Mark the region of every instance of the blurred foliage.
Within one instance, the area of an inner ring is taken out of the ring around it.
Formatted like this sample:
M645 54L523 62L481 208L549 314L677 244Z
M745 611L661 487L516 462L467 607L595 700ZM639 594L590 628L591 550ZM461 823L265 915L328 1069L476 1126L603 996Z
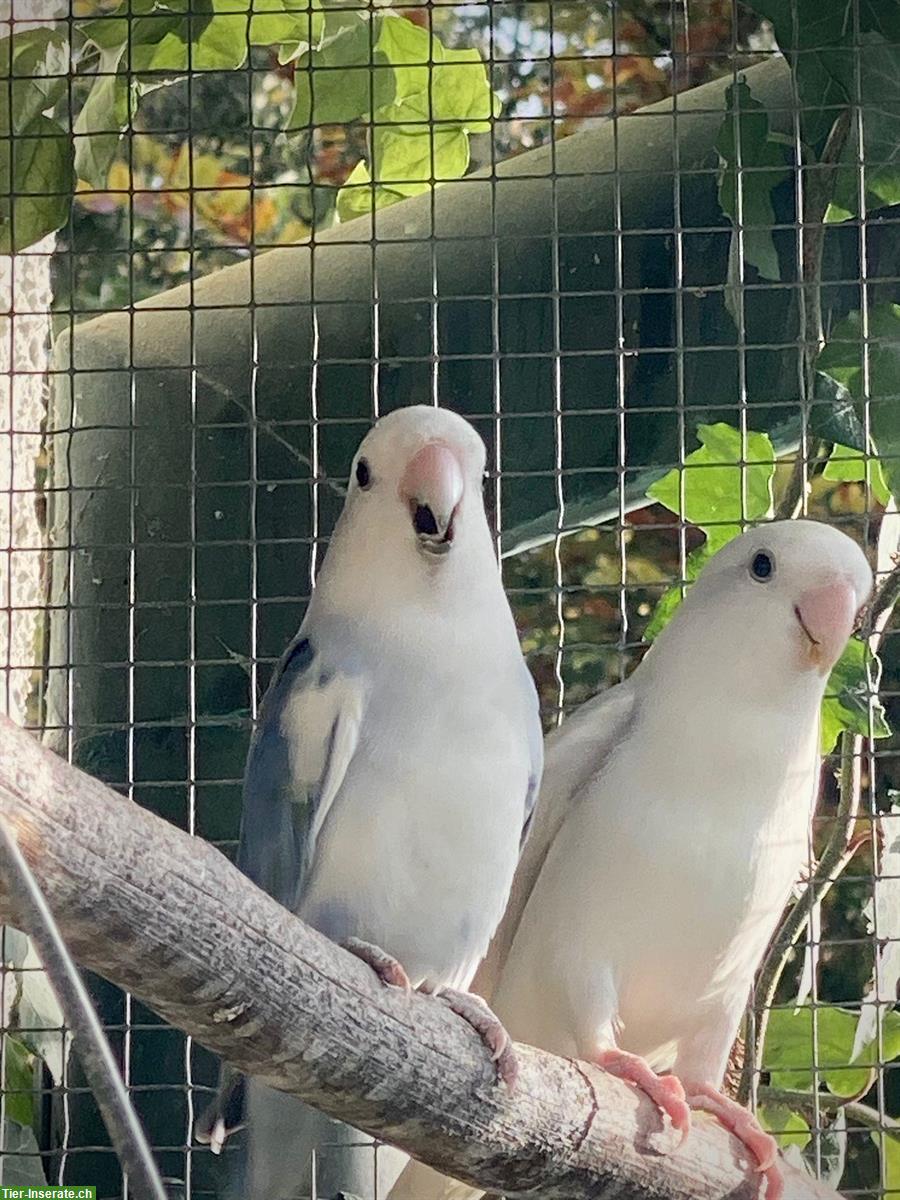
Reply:
M271 246L298 242L335 221L343 187L342 216L349 217L367 207L372 157L396 174L391 155L423 117L421 109L423 58L431 33L431 93L447 68L439 56L453 56L463 92L474 93L463 128L449 130L446 116L438 128L441 151L418 157L411 179L379 190L380 203L423 188L422 172L457 173L487 166L585 127L728 73L773 43L757 16L728 0L699 0L690 6L690 19L666 0L641 0L620 6L505 1L501 3L402 7L407 49L394 47L404 95L390 94L379 27L402 28L378 13L371 29L345 28L341 36L315 53L285 54L282 46L253 45L241 69L205 70L141 93L124 128L92 133L99 152L78 157L94 166L112 151L105 179L80 180L71 218L60 234L55 307L80 319L99 310L120 308ZM84 108L104 80L77 74L72 83L72 117L85 128ZM117 0L76 0L75 17L119 24ZM486 65L494 101L468 84L482 71ZM328 19L358 20L359 13L328 5ZM382 135L375 146L367 104L374 104ZM220 18L236 7L239 0L220 0ZM459 97L450 106L459 115Z
M4 39L6 87L0 113L6 136L15 135L1 160L10 197L0 212L0 250L23 250L65 222L73 189L101 205L115 203L124 167L127 190L141 188L128 147L121 156L122 135L154 130L145 113L146 98L182 83L187 86L189 112L179 134L189 141L193 130L193 84L205 75L238 74L244 91L245 127L250 144L258 124L256 111L267 92L255 86L258 72L287 78L292 86L291 98L273 127L290 132L307 151L315 127L364 121L367 133L355 143L357 160L338 196L337 213L346 219L463 175L469 165L469 134L486 129L496 109L482 58L476 49L448 47L430 30L389 8L325 5L319 0L124 0L115 8L97 0L71 22L21 30ZM258 244L280 224L271 206L259 208L252 191L265 181L255 173L251 143L246 171L203 160L200 179L193 176L194 147L183 145L171 156L178 161L167 166L151 150L142 165L163 166L154 190L178 189L180 166L187 166L185 181L211 192L244 190L245 229L233 198L206 201L198 216L233 241Z

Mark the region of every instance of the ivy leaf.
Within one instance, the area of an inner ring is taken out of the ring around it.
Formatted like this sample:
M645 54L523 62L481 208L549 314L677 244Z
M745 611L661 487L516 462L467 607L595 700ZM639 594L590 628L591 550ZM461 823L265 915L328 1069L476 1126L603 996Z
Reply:
M800 96L801 133L806 144L816 150L822 147L837 114L860 100L864 141L865 187L869 206L900 203L900 5L874 0L860 0L858 8L858 36L853 0L751 0L751 7L772 22L778 44L791 63ZM859 147L855 122L843 151L827 221L846 220L859 213L858 178Z
M190 69L200 71L210 70L229 71L240 69L246 61L249 50L247 18L223 13L213 17L204 27L201 33L193 42L190 59Z
M892 732L878 693L881 671L881 662L870 650L867 643L853 636L831 673L822 706L820 738L822 753L826 754L832 751L841 732L845 730L865 736L869 736L871 710L871 736L877 739L889 737Z
M743 437L740 431L724 423L712 425L699 425L696 432L702 447L688 455L682 468L676 468L648 488L646 495L679 516L705 530L708 545L717 549L741 532L742 522L757 520L767 515L771 509L775 453L767 434L748 432Z
M387 117L399 123L411 121L456 123L469 132L483 131L496 111L496 101L490 88L484 63L476 49L453 50L447 48L426 30L403 18L386 15L377 46L394 68L396 112Z
M0 56L3 77L12 82L5 85L4 103L9 105L11 89L11 127L17 132L22 131L40 116L46 114L66 95L70 68L68 39L63 29L42 27L25 31L0 40Z
M814 1064L818 1066L818 1076L835 1096L849 1098L865 1090L872 1069L880 1061L877 1039L867 1043L855 1062L852 1055L857 1019L856 1013L837 1007L804 1005L796 1009L774 1009L770 1014L762 1062L763 1070L771 1072L772 1087L803 1091L813 1091L816 1079ZM900 1055L900 1013L886 1011L882 1021L882 1059L887 1063Z
M837 112L856 99L852 76L853 62L859 57L854 45L857 28L854 8L857 0L750 0L750 7L772 23L779 48L788 59L796 78L800 97L801 132L806 144L817 150L827 137ZM877 0L858 0L858 28L861 39L873 33L888 42L900 43L900 6ZM867 57L861 60L869 70Z
M759 1121L763 1128L773 1135L782 1149L794 1145L802 1151L811 1140L811 1131L808 1123L801 1114L780 1103L765 1103L760 1106L757 1114Z
M81 24L80 32L102 50L121 52L121 65L135 74L162 73L176 76L185 72L192 61L189 43L198 41L213 16L212 0L123 0L114 14ZM234 11L234 0L227 0L229 13Z
M863 134L862 161L865 165L862 177L868 208L900 203L900 45L890 43L879 33L865 32L860 35L860 49L836 61L836 69L841 74L848 96L855 96L857 86L854 74L858 64L865 64L860 68L859 85ZM860 159L857 123L853 122L843 153L834 186L829 220L844 220L859 214Z
M323 26L324 39L322 49L302 56L295 67L296 101L287 128L296 129L319 125L347 123L369 114L372 110L391 103L394 97L394 74L381 50L373 48L371 39L376 36L381 18L375 18L374 26L361 13L340 11L328 13Z
M648 497L702 529L706 535L706 542L687 557L686 581L693 582L711 555L742 531L741 521L753 521L768 515L771 509L775 454L768 435L750 432L743 438L740 431L724 423L697 426L697 435L702 447L687 456L683 468L676 468L649 486L646 492ZM669 621L683 598L682 587L676 584L662 595L644 633L645 640L652 641Z
M683 599L683 590L681 584L676 584L666 590L657 603L649 623L644 631L644 639L649 642L653 641L658 634L666 626ZM685 580L689 583L695 580L713 552L707 542L687 556L685 567Z
M460 121L468 133L491 132L490 118L500 116L500 101L490 87L485 64L477 50L473 49L444 49L444 63L435 65L433 83L438 119Z
M130 120L127 76L119 71L120 52L104 50L101 55L97 77L73 127L75 147L75 170L77 177L95 188L102 188L106 185L111 164L116 154L122 135Z
M900 304L887 303L870 309L868 316L869 423L873 441L881 462L884 477L894 497L900 502ZM860 312L854 312L836 326L818 360L819 369L844 386L862 408L864 397L863 351L864 342Z
M307 50L321 38L324 19L321 9L309 0L253 0L247 37L251 45L290 45L292 49L291 57L295 56L301 46Z
M375 95L369 91L369 66L359 83L347 88L323 108L314 71L311 94L308 83L300 86L292 125L322 120L322 113L336 120L366 114L374 101L368 162L355 168L338 195L337 210L341 222L369 213L401 198L423 193L436 183L461 177L469 167L469 134L488 127L496 102L487 79L485 67L477 51L448 49L430 32L395 14L385 12L376 45L376 58L373 69ZM371 55L368 40L363 61L368 65ZM347 51L336 40L333 45L346 55ZM338 76L342 86L347 73Z
M34 1059L24 1043L8 1034L3 1034L4 1077L3 1082L3 1090L5 1102L5 1115L21 1126L31 1127L34 1116L34 1090L35 1084Z
M24 250L63 225L68 217L74 187L73 152L71 137L57 122L41 115L31 121L24 130L10 137L8 106L0 102L0 253L9 254Z
M810 429L822 440L847 446L861 452L870 445L865 429L857 414L854 400L847 388L829 375L820 370L815 370L813 403L810 415Z
M377 125L373 139L372 163L377 181L403 196L418 194L429 187L431 182L457 178L464 174L469 162L469 147L468 138L464 130L438 127L432 131L421 125Z
M775 216L772 200L772 190L789 177L789 148L770 133L768 114L764 106L754 99L747 84L741 79L726 90L726 112L716 142L721 165L719 176L719 204L736 228L740 224L743 231L743 257L765 278L777 281L780 277L778 257L772 234Z
M839 444L835 444L823 471L823 478L839 482L867 482L876 500L883 505L887 504L891 494L884 477L881 464L878 458L851 447Z
M874 1143L879 1150L882 1162L884 1190L886 1194L900 1191L900 1137L881 1131L872 1131L870 1135Z
M364 161L359 161L338 193L336 208L339 221L344 222L363 216L370 216L375 209L386 207L404 198L404 193L379 184L373 184L367 165Z
M138 19L152 16L158 18L174 18L176 24L190 9L190 0L130 0L122 0L117 9L112 13L99 16L91 20L81 22L78 27L84 37L102 50L123 49L129 40L129 32L133 37L139 29L147 29L146 25L138 25ZM165 26L160 25L155 28L167 31L171 24Z

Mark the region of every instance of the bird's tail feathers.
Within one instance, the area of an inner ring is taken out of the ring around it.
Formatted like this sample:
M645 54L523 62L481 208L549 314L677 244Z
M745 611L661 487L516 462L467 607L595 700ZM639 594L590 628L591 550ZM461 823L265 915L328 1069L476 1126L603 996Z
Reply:
M484 1194L477 1189L446 1176L423 1164L415 1161L410 1161L405 1168L389 1194L388 1200L476 1200Z
M209 1145L214 1154L220 1154L229 1136L244 1127L246 1119L246 1078L224 1065L220 1075L219 1088L215 1098L197 1119L194 1131L195 1139L202 1144Z

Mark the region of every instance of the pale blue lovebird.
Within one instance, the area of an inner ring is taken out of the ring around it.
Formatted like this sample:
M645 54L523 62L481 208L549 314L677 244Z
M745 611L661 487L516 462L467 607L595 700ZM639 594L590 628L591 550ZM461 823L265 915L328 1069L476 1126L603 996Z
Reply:
M542 736L535 688L522 658L483 505L484 444L466 420L446 410L415 405L381 418L363 441L352 464L348 494L299 632L280 663L264 699L247 763L238 865L252 880L311 925L369 962L386 982L438 993L480 1032L508 1085L515 1081L515 1062L505 1030L480 999L465 992L503 914L542 772ZM230 1129L246 1123L246 1148L232 1192L245 1200L283 1200L308 1192L310 1150L321 1143L360 1143L362 1137L270 1088L233 1078L198 1128L198 1137L219 1150ZM371 1192L372 1155L331 1156L338 1167L329 1173L327 1151L319 1162L318 1195Z

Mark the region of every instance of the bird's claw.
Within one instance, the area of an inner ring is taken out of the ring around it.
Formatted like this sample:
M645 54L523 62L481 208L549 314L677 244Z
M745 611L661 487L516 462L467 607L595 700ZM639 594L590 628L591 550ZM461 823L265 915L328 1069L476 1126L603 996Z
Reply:
M594 1063L608 1073L633 1085L648 1096L656 1105L663 1115L668 1117L674 1130L678 1135L677 1149L689 1134L691 1123L691 1113L681 1081L673 1075L659 1075L639 1056L615 1048L598 1052L593 1059Z
M756 1117L747 1109L708 1084L704 1084L690 1089L688 1101L692 1109L705 1112L717 1118L747 1149L757 1162L757 1170L766 1180L765 1200L783 1200L784 1188L784 1179L778 1160L778 1150L776 1140L761 1127Z
M478 1033L491 1055L492 1061L496 1064L497 1076L511 1091L515 1086L518 1076L518 1061L509 1035L502 1023L483 999L476 994L449 988L434 991L454 1012L465 1020Z
M408 993L412 990L408 975L400 962L376 945L357 938L350 938L342 943L344 948L367 964L376 973L383 984L398 988Z

